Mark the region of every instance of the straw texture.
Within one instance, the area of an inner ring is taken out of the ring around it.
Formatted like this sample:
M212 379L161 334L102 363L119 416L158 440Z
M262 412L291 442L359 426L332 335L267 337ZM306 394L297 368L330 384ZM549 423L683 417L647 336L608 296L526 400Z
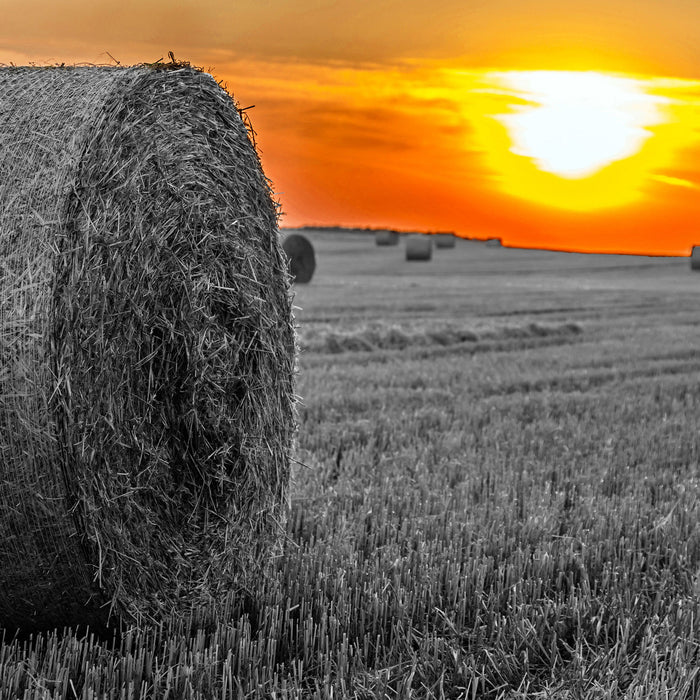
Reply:
M694 246L692 249L690 262L692 270L700 270L700 246Z
M412 234L406 238L406 261L429 261L432 256L432 252L433 244L432 235L420 234Z
M231 97L207 74L174 64L171 68L0 68L0 569L0 627L42 628L77 623L101 624L110 613L143 621L204 603L214 606L224 593L249 586L264 553L277 537L287 495L290 445L295 427L293 392L295 344L286 266L278 241L276 208L253 145Z
M399 234L397 231L389 230L380 230L375 232L375 241L377 246L394 246L398 244L399 238Z
M316 267L315 252L312 244L306 237L300 234L290 234L285 236L282 242L283 249L288 258L289 271L293 282L300 283L307 283L311 281Z

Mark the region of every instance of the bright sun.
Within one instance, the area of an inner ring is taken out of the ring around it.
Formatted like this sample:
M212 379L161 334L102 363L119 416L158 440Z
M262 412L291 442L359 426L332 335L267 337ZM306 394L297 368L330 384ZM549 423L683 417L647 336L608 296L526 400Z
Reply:
M474 121L475 135L496 182L502 190L531 202L564 209L584 211L628 204L642 197L649 180L670 163L681 142L687 139L687 129L673 119L669 100L650 88L651 83L638 78L590 72L550 71L485 72L480 88L472 92L471 114L480 113Z
M663 119L656 102L646 95L635 80L588 72L538 71L493 75L501 78L504 84L525 95L532 101L532 106L519 107L515 113L496 116L507 128L513 142L512 153L532 158L540 169L568 178L588 177L613 161L621 160L637 153L651 134L647 127L661 123Z

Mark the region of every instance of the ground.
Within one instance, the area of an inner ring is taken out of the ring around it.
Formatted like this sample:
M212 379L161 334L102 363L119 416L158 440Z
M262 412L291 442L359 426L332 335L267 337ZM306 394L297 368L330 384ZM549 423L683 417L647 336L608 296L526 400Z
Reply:
M165 628L124 638L114 647L76 634L46 635L28 644L0 644L0 697L53 697L155 697L554 698L695 698L700 692L698 613L700 586L700 439L699 273L691 271L688 259L585 255L490 247L475 241L459 241L454 249L434 250L431 262L405 262L403 246L376 247L372 234L306 231L316 250L317 266L312 283L294 288L299 338L299 430L286 538L267 579L245 604L233 597L229 617L205 631Z

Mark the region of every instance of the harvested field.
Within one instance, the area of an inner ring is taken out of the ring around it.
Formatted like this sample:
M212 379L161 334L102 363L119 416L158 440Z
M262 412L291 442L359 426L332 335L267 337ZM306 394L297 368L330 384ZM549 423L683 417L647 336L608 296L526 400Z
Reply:
M697 280L686 259L595 256L490 247L463 240L449 257L436 255L431 265L407 265L395 249L376 248L370 235L309 233L320 264L313 285L298 287L295 296L302 348L299 361L300 427L285 544L271 564L272 575L245 601L233 595L215 625L175 621L155 630L126 632L115 644L79 633L47 634L0 645L0 698L72 697L71 684L86 697L133 697L234 698L483 698L487 700L637 698L694 698L700 695L697 622L700 611L700 449L696 427L700 401L700 329L696 313Z

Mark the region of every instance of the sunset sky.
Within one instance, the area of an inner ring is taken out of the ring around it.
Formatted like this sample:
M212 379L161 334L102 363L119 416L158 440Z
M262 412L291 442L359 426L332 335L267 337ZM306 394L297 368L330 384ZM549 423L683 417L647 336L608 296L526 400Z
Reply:
M501 237L505 244L575 250L685 255L700 238L700 8L698 0L341 0L190 0L105 2L101 0L0 0L0 63L111 63L110 55L124 64L158 60L170 51L224 80L242 107L249 106L266 174L272 181L284 213L282 226L327 225L390 227L406 230L452 230L469 237Z

